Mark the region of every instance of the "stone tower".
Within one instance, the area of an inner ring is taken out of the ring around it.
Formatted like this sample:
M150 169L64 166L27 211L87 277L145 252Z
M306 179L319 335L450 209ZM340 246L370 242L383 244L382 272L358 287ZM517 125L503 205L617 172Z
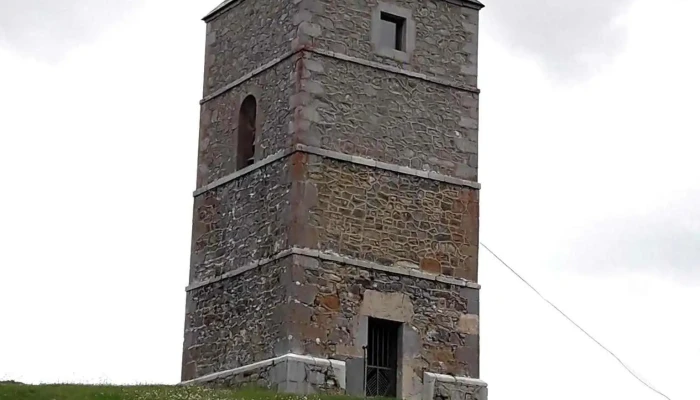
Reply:
M325 391L430 400L440 398L486 399L486 384L479 379L479 288L477 281L479 216L477 49L479 11L484 5L474 0L227 0L203 19L207 22L206 51L191 255L184 338L182 379L185 383L238 385L255 384L295 393Z

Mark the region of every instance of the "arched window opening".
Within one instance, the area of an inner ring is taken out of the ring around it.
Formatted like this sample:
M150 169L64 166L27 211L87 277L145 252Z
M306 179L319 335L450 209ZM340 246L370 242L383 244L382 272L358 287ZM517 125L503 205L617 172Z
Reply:
M247 167L255 162L255 147L256 125L257 103L254 96L248 95L244 100L241 106L239 115L238 124L237 160L237 169L241 169Z

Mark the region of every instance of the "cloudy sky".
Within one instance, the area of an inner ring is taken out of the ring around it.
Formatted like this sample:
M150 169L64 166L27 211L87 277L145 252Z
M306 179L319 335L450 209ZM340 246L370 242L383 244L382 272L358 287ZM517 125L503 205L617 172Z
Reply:
M203 58L204 24L198 19L220 1L0 0L0 238L3 250L0 265L0 378L36 382L176 383L179 376L189 246ZM698 105L700 58L697 53L699 1L603 0L490 0L482 16L480 84L482 91L480 145L483 241L649 382L675 400L700 398L700 389L694 382L700 374L700 178ZM481 260L482 306L482 376L490 385L490 400L659 399L483 251Z

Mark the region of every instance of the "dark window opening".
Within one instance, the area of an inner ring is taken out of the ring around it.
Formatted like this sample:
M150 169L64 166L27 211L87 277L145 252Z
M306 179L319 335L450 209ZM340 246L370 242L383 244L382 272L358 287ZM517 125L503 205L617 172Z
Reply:
M382 11L380 16L381 22L380 45L383 47L390 48L401 51L405 51L405 33L406 19Z
M365 390L367 396L374 397L396 398L397 390L397 375L399 344L399 336L401 324L397 322L379 319L369 318L368 323L368 330L366 356Z
M247 167L255 162L255 145L256 131L257 103L255 97L251 95L245 98L241 106L239 115L238 124L237 155L236 166L238 170Z

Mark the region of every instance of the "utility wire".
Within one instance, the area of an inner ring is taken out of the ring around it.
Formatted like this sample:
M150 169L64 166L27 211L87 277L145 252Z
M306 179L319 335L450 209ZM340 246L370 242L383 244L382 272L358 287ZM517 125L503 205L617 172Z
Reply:
M653 387L641 378L635 373L616 355L597 340L579 325L575 322L554 304L548 300L519 274L484 244L485 243L480 242L481 245L502 264L515 275L541 298L558 312L571 323L619 362L632 376L649 389L668 400L672 400L668 396Z

